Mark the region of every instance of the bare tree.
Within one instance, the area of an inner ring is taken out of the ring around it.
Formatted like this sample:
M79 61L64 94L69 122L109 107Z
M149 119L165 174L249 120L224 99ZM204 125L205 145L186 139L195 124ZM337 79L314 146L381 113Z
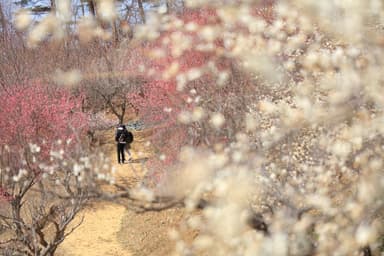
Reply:
M105 46L101 51L103 53L102 58L94 62L89 68L88 72L93 74L90 79L83 82L84 86L87 91L88 104L93 110L97 112L102 110L106 110L116 116L118 122L123 123L126 119L127 112L132 111L136 111L135 107L128 99L128 94L130 93L139 91L142 83L144 82L144 79L124 71L124 64L121 60L118 52Z
M13 148L1 147L0 166L2 171L0 175L1 199L2 206L0 216L1 231L0 236L0 251L6 255L13 255L17 253L25 255L53 255L61 242L82 222L81 218L77 220L75 224L71 224L77 214L85 205L89 197L90 187L89 176L84 173L74 173L75 159L70 159L68 154L65 161L68 165L63 165L60 155L56 155L56 160L41 162L41 154L34 148L39 146L35 145L16 153ZM79 177L87 178L86 182ZM40 163L35 162L40 159Z

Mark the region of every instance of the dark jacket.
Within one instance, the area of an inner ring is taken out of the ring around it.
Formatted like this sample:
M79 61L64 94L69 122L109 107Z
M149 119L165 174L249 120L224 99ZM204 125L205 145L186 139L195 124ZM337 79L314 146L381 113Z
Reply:
M115 141L120 144L130 144L132 142L133 138L133 137L132 133L127 130L125 126L119 126L116 131L115 137ZM121 136L123 138L123 142L119 140Z

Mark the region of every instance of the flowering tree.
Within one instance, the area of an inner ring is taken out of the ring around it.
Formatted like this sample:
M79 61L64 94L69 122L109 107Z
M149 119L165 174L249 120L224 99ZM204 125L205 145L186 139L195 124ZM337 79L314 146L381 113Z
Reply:
M200 231L195 240L190 245L183 241L177 231L171 231L171 237L176 240L178 254L253 255L328 255L379 254L382 249L383 225L383 176L382 79L380 75L384 55L381 28L383 8L379 1L256 1L219 1L187 1L183 15L161 11L146 19L147 25L136 28L134 50L124 55L128 71L144 77L144 83L128 93L129 100L139 108L139 114L154 126L153 145L163 165L153 165L158 172L175 168L157 188L160 196L143 187L137 195L124 191L114 196L137 196L149 203L140 210L157 210L176 205L184 205L191 213L197 208L202 208L202 214L187 218L186 226ZM4 197L10 200L9 191L3 190ZM165 205L150 207L166 199ZM122 43L123 50L128 48ZM133 199L130 204L136 206Z
M384 205L376 199L383 194L382 178L377 178L382 167L380 143L382 130L379 124L382 114L380 93L376 90L382 86L375 70L382 65L373 55L382 54L378 32L373 25L380 15L367 4L355 5L342 4L335 6L331 1L321 5L307 2L301 10L302 0L291 3L277 1L273 8L266 2L261 6L246 2L223 3L218 1L207 6L189 1L188 5L199 19L189 19L188 10L183 17L158 15L153 24L138 32L138 37L154 40L152 59L148 69L149 75L177 83L168 92L168 99L161 101L176 105L166 108L188 133L187 139L174 148L176 152L194 136L199 143L181 152L177 175L171 175L163 189L182 198L188 209L195 209L204 195L213 202L205 208L203 215L188 222L191 227L201 230L200 236L189 246L178 240L179 236L174 233L181 254L191 251L220 254L303 255L335 253L348 254L360 252L366 255L378 250L383 220L379 213ZM339 26L330 26L324 17L331 17ZM194 95L187 105L178 103L190 95ZM350 26L347 21L352 14L354 27ZM247 232L251 226L260 232ZM168 144L159 154L170 150ZM369 122L371 129L362 128ZM339 32L346 31L348 38Z
M68 140L77 140L74 131L77 131L79 136L87 129L87 118L85 114L80 111L81 98L75 99L66 91L62 89L50 88L39 85L23 86L14 87L7 91L0 94L2 113L0 125L0 129L2 134L1 143L13 147L21 148L25 146L25 142L37 143L43 145L43 151L47 152L52 149L53 143L59 140L64 142Z
M68 226L86 202L89 195L93 173L89 175L89 162L79 162L79 158L85 153L86 148L82 148L80 143L88 123L86 115L80 111L79 106L81 99L75 99L66 91L62 89L46 87L38 84L23 87L15 86L0 94L1 115L0 120L1 141L0 156L0 171L1 207L0 220L2 232L1 236L0 251L5 255L19 253L26 255L53 255L57 247L71 231L67 230Z

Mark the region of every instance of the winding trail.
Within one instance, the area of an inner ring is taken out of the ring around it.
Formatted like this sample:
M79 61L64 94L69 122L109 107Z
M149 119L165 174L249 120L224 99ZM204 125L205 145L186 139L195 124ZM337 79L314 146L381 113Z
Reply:
M122 226L123 218L127 210L124 206L114 203L101 201L92 204L81 212L75 220L74 224L79 223L83 217L83 222L73 233L69 235L59 248L57 254L65 256L76 256L89 255L96 256L109 255L113 256L117 255L126 256L134 255L122 242L118 237L119 232ZM133 168L142 171L140 163L134 163L123 165L119 165L115 163L114 166L116 169L116 181L120 184L125 184L133 186L136 179L137 174L133 172ZM104 147L110 154L111 161L116 161L116 154L113 140L110 139ZM137 152L143 148L143 144L139 140L131 146L135 146L132 151L133 155L133 159L137 159ZM103 136L113 139L113 130Z
M164 255L171 255L174 248L174 242L169 239L168 232L170 228L178 226L180 222L184 217L184 210L175 208L159 212L148 212L140 214L134 212L121 205L114 203L101 201L92 204L81 212L74 221L74 225L79 222L83 216L83 223L71 234L66 239L58 248L57 255L62 256L123 256ZM128 164L120 165L115 164L116 170L116 182L120 185L132 187L138 183L145 174L142 163L146 158L145 154L138 152L145 152L145 139L143 135L135 134L135 140L132 146L133 162ZM116 156L114 141L108 141L108 152L111 152L110 158L115 162ZM113 139L113 131L110 131L106 136ZM186 235L191 239L195 236L194 232Z

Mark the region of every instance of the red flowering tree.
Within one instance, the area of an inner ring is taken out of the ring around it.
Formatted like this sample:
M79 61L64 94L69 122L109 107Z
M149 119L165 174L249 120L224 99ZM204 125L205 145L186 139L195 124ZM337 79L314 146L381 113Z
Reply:
M0 121L0 131L2 135L0 138L0 143L19 149L26 146L28 142L40 145L45 153L52 149L52 145L58 141L65 142L69 140L76 140L83 134L87 127L88 123L86 114L80 111L81 98L76 98L67 91L59 88L51 88L37 84L28 86L16 86L0 93L0 108L2 109Z
M26 86L14 86L0 93L0 135L0 222L2 231L0 235L0 254L5 255L21 254L26 255L54 255L58 246L71 231L68 226L87 201L92 190L96 185L97 173L92 170L91 163L101 160L93 158L87 149L80 144L82 137L88 125L88 119L86 114L81 112L80 106L81 98L75 98L67 90L35 84Z

